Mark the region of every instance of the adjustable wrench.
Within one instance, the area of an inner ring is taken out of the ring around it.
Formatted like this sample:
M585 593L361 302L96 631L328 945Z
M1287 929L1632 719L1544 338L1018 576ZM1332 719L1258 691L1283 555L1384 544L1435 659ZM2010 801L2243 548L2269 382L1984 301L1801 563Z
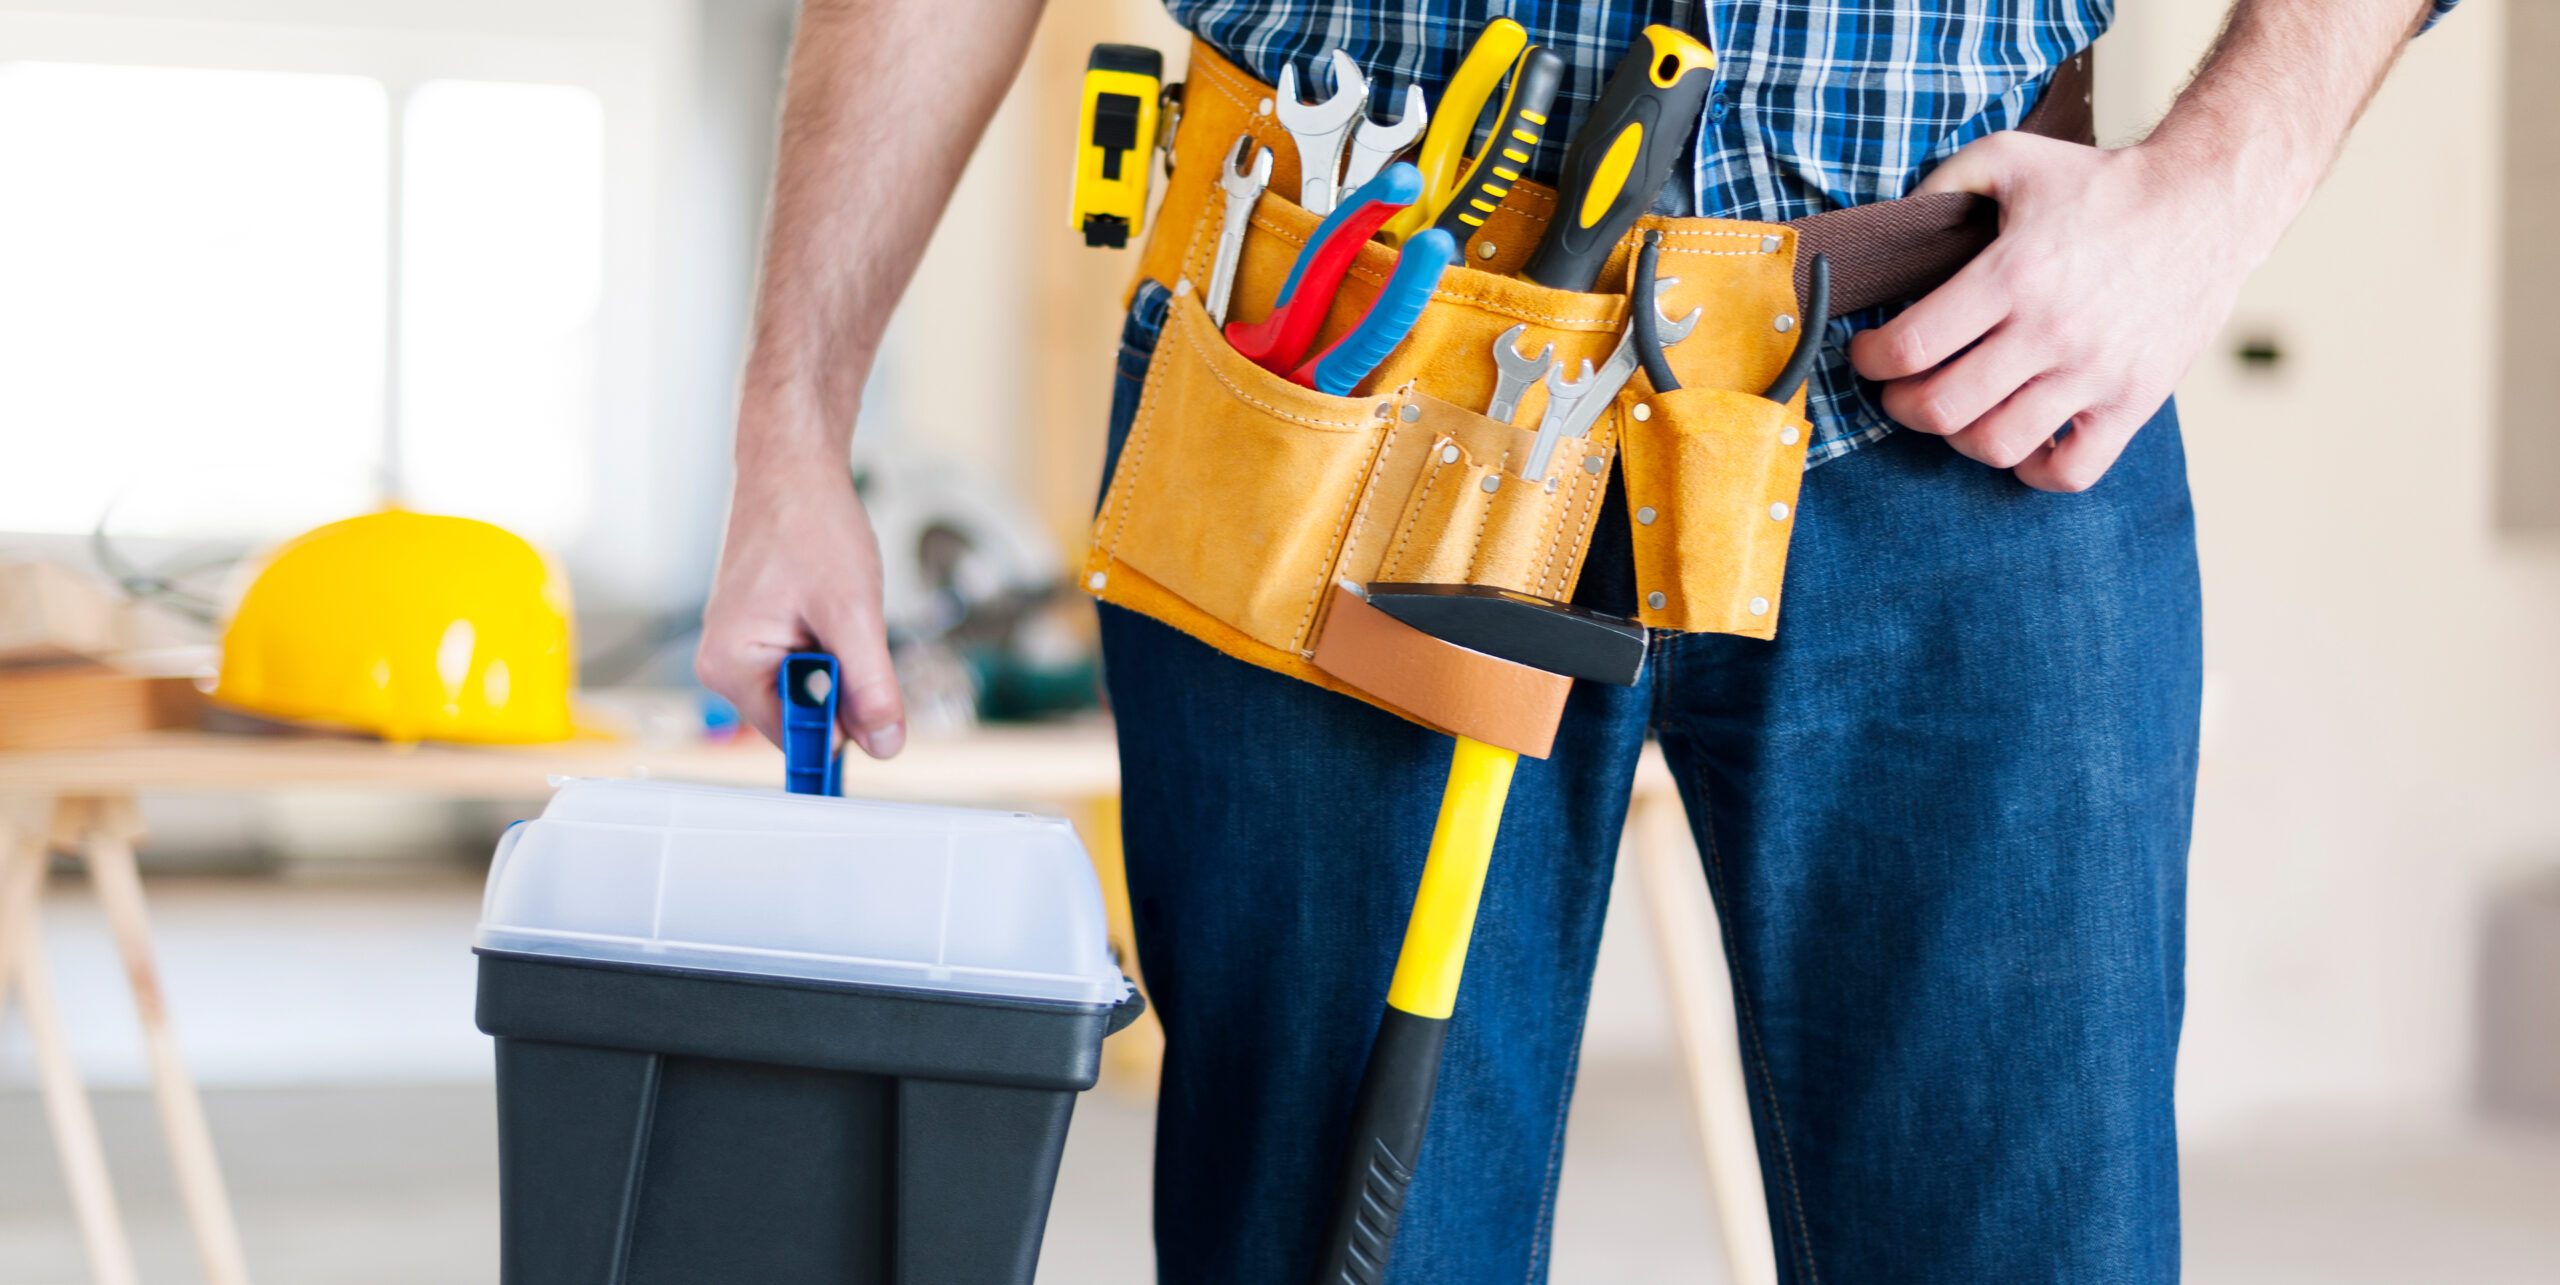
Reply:
M1341 183L1343 189L1356 190L1422 134L1428 119L1427 100L1419 85L1409 85L1401 115L1392 124L1381 124L1365 113L1360 118L1352 140Z
M1562 440L1583 436L1640 365L1632 316L1618 344L1596 374L1582 382L1586 387L1560 417L1552 400L1541 422L1521 476L1541 478L1556 446ZM1653 308L1661 319L1655 329L1665 345L1678 343L1694 330L1703 314L1702 307L1675 321L1660 313L1660 299L1679 283L1676 277L1657 280L1654 299L1636 305Z
M1367 81L1357 64L1344 50L1336 49L1329 54L1336 88L1334 95L1321 103L1306 103L1299 99L1294 64L1283 66L1276 95L1276 116L1296 144L1301 172L1301 206L1317 216L1330 213L1336 201L1336 179L1345 144L1355 122L1361 118L1367 95Z
M1555 366L1554 346L1549 342L1535 359L1522 357L1515 346L1528 329L1524 323L1513 327L1497 338L1492 350L1498 373L1496 388L1485 413L1490 418L1507 423L1516 415L1519 398Z
M1221 168L1219 182L1225 198L1224 214L1204 304L1212 324L1223 324L1230 298L1244 234L1258 199L1268 184L1275 158L1269 147L1255 148L1250 135L1244 135ZM1253 153L1250 171L1240 164L1249 150Z

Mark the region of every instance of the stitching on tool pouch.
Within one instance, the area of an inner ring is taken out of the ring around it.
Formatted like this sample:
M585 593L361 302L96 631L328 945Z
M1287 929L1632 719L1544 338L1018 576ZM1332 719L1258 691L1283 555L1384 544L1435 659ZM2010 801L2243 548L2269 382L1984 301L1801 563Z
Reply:
M1275 417L1311 426L1341 430L1358 430L1366 419L1330 420L1293 414L1259 398L1244 389L1218 368L1207 348L1186 331L1184 339L1203 359L1203 365L1214 378L1238 399Z
M1346 549L1357 546L1363 535L1372 511L1384 464L1391 455L1402 426L1400 419L1391 422L1389 430L1372 456L1366 478L1359 492L1359 501L1345 545Z
M1128 482L1126 487L1120 486L1121 478L1116 472L1112 490L1122 493L1117 515L1112 519L1111 541L1105 555L1116 562L1118 546L1125 534L1127 517L1145 452L1145 446L1155 421L1159 388L1170 362L1163 360L1161 331L1157 353L1151 358L1147 380L1142 392L1139 417L1132 429L1130 439L1125 445L1122 466ZM1180 329L1180 318L1168 316L1167 328Z
M1313 587L1305 610L1290 643L1289 650L1302 652L1308 640L1306 636L1316 612L1332 582L1329 572L1337 563L1352 512L1361 496L1361 488L1354 488L1337 517L1332 540L1316 568Z
M1382 574L1391 568L1398 577L1404 572L1403 559L1438 479L1444 469L1456 466L1443 463L1444 446L1456 444L1453 437L1436 436L1431 446L1430 467L1423 480L1422 489L1409 506L1403 528L1390 559L1381 566ZM1466 458L1462 449L1462 463Z
M1468 583L1483 583L1483 538L1492 511L1501 498L1498 492L1484 503L1477 527L1468 550ZM1510 452L1507 448L1493 463L1488 470L1487 477L1501 477L1510 457ZM1515 479L1526 485L1525 479Z

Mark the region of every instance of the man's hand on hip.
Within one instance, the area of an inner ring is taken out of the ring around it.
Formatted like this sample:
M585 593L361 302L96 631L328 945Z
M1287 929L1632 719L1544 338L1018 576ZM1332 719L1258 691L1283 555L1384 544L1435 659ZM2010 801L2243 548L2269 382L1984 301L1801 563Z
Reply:
M1860 374L1884 382L1883 407L1903 426L1945 437L1956 450L2042 490L2079 491L2097 482L2224 322L2259 248L2197 183L2140 146L2111 152L2016 132L1978 139L1931 173L1920 192L1972 191L2000 202L2001 234L1966 269L1892 321L1855 337L1849 351Z
M2382 77L2430 8L2423 0L2239 0L2205 64L2144 143L2112 152L2007 131L1977 139L1924 179L1919 192L1969 191L2000 204L2001 233L1975 261L1893 321L1854 337L1849 353L1859 374L1884 382L1885 411L1909 428L1946 437L1956 450L2043 490L2078 491L2096 484L2222 326L2244 281L2299 212Z

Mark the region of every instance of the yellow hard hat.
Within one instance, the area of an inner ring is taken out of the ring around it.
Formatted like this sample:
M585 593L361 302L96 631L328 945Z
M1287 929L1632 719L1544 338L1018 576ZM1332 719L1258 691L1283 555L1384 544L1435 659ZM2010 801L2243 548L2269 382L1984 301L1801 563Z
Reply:
M285 543L259 565L225 624L215 700L261 715L355 727L395 741L544 742L570 737L573 667L567 580L531 544L500 527L474 520L393 510L327 524Z

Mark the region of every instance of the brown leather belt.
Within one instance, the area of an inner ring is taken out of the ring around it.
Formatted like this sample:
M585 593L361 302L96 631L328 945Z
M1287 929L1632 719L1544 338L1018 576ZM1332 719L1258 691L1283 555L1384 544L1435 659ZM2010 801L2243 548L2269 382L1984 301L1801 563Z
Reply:
M1798 234L1797 287L1800 297L1806 292L1812 252L1830 256L1833 314L1838 315L1918 298L1945 281L1984 248L1998 233L1998 212L1994 201L1967 193L1937 193L1844 208L1792 221ZM2085 49L2055 69L2042 96L2018 126L2021 132L2094 146L2090 53Z

